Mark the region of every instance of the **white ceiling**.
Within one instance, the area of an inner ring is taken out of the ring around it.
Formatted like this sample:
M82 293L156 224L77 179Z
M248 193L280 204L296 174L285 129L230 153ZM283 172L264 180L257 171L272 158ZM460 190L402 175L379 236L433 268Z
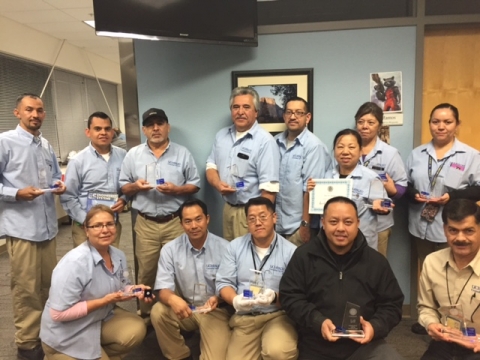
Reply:
M84 23L85 20L93 20L93 0L0 0L0 15L44 33L59 39L64 39L68 42L74 45L113 61L119 64L118 40L114 38L102 37L96 36L94 29Z

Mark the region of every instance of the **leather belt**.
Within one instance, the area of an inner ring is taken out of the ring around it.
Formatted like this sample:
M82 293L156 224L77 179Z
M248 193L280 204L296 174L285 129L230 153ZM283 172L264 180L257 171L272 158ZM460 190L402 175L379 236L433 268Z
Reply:
M247 204L234 204L227 202L227 204L228 204L232 207L243 207Z
M171 214L164 216L157 216L155 217L147 215L139 211L138 212L139 215L145 219L148 220L161 224L166 223L174 219L179 216L180 212L178 209L177 211Z

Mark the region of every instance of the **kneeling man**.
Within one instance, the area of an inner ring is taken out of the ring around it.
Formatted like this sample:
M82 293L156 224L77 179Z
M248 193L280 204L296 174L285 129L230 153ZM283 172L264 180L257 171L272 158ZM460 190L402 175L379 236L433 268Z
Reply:
M226 360L265 359L280 360L297 358L297 336L293 323L282 310L278 298L278 288L280 280L291 257L297 247L274 231L277 218L273 203L265 197L257 197L249 200L245 206L245 210L249 233L234 240L229 244L218 271L216 285L217 291L226 302L233 305L237 312L231 318L229 323L232 330L232 335L227 352ZM250 291L258 294L252 299Z
M201 338L200 346L201 354L201 359L210 360L225 359L226 350L230 337L230 330L228 323L230 315L225 307L226 303L220 303L218 298L215 294L215 277L228 242L222 238L208 232L209 217L206 204L196 199L184 201L179 210L180 221L185 233L165 245L161 252L158 267L154 289L159 291L159 301L154 306L151 313L152 324L155 329L158 341L163 354L168 359L192 359L189 349L186 345L180 330L191 331L199 329ZM196 301L200 296L205 298L205 306L201 312L194 307L194 296Z
M325 204L322 221L323 227L318 236L296 250L280 283L280 303L289 316L295 321L299 335L299 359L308 360L332 360L337 359L360 360L394 360L402 358L384 340L393 327L397 325L401 319L404 296L386 258L375 250L369 247L364 236L360 230L357 209L353 201L344 197L334 197ZM345 337L352 320L360 331L354 331L358 336L363 332L363 337Z
M480 257L479 253L480 243L480 207L470 200L464 199L457 199L449 202L443 209L442 217L448 248L437 251L427 256L425 260L420 278L418 302L419 323L424 326L433 340L421 360L440 359L476 360L480 359L480 354L474 354L480 351L480 343L476 342L464 341L465 338L450 335L451 330L445 328L447 311L443 311L453 305L462 310L464 319L459 316L452 317L453 323L465 321L466 327L474 328L477 335L480 334Z

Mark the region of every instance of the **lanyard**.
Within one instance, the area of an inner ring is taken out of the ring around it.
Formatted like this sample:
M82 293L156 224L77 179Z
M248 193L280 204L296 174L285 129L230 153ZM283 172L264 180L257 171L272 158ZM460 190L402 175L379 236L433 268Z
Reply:
M448 268L449 266L448 263L445 269L445 275L447 290L447 292L449 300L451 306L453 305L452 303L450 294L449 289L448 272ZM474 273L473 269L470 275L466 281L459 294L456 302L454 303L457 304L467 284L473 275Z
M430 182L430 190L433 190L435 186L436 181L448 158L452 156L453 155L447 156L449 157L444 158L442 163L438 168L436 172L432 178L432 156L429 155L428 168L428 175Z
M377 151L370 159L363 163L363 166L368 167L368 166L373 159L380 153L382 152L380 151L377 150Z
M257 270L261 272L264 266L268 260L270 256L273 252L276 246L277 242L277 235L276 233L275 240L274 244L272 248L272 249L269 254L264 257L263 262L259 270ZM256 269L257 271L256 263L254 255L253 247L254 245L252 240L252 245L251 249L252 259L255 271Z

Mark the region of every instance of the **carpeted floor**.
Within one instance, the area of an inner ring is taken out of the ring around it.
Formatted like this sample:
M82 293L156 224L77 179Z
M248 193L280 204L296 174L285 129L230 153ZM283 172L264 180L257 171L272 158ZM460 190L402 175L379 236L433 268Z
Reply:
M0 360L12 360L16 359L16 348L14 342L14 330L10 290L9 262L8 255L5 253L0 256ZM413 322L411 319L404 319L390 334L387 340L406 360L418 360L426 349L429 341L429 337L416 335L410 332L410 328ZM150 326L148 334L141 346L132 353L125 357L125 360L142 360L147 359L152 360L156 359L163 360L164 358L161 353L153 330ZM123 232L120 247L126 254L131 267L133 267L133 258L132 239L131 232L128 231L131 227L130 213L125 213L121 215L121 220L123 227ZM70 225L61 225L57 240L57 255L59 259L72 248L71 231ZM191 348L195 359L198 359L199 351L198 341L200 337L196 334L186 341ZM136 307L135 302L126 303L124 307L134 312Z

